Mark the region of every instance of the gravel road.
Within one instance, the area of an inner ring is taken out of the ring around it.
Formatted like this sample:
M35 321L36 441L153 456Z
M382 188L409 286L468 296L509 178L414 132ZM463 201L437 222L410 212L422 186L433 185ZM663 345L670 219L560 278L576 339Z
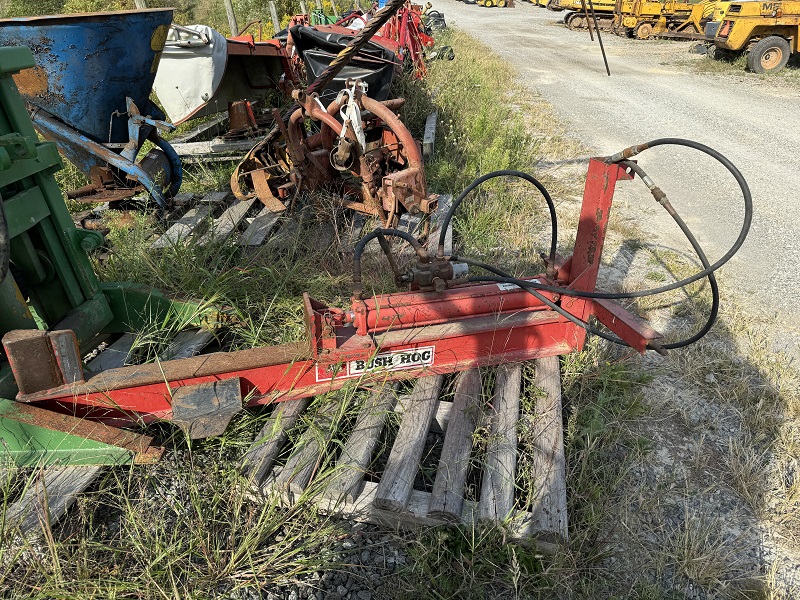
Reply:
M623 39L608 33L603 37L612 75L606 76L598 44L589 40L588 32L569 31L560 22L563 16L520 1L515 9L488 9L451 0L437 0L434 8L443 12L448 23L482 40L517 68L519 81L548 100L578 138L598 154L606 154L659 137L679 137L697 140L722 152L742 171L752 190L755 210L752 228L745 246L723 270L723 280L751 316L765 322L777 315L776 345L800 355L800 272L800 240L798 235L800 176L796 151L800 144L800 86L796 81L741 72L737 74L702 73L693 63L707 58L688 53L691 43ZM713 263L728 249L741 228L742 202L733 179L716 163L693 151L658 149L639 156L640 162L665 192L697 236ZM643 186L623 184L615 205L635 217L643 231L658 242L682 250L691 250L665 212L655 204Z

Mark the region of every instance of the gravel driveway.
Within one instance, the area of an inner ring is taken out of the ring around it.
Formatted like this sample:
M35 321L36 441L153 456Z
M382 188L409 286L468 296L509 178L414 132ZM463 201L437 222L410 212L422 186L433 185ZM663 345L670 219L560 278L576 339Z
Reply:
M688 53L691 43L624 39L608 33L603 35L612 75L607 77L597 43L589 40L588 32L569 31L559 22L564 16L520 1L515 9L488 9L451 0L436 0L435 9L444 12L448 23L481 39L517 68L521 82L548 100L578 138L598 154L606 154L659 137L679 137L697 140L721 151L744 173L753 193L755 209L753 225L745 246L723 270L723 280L753 318L766 322L777 315L776 346L800 355L800 276L799 195L800 170L796 153L800 143L800 84L791 78L758 76L748 73L702 73L694 63L707 58ZM700 240L712 262L726 251L741 228L742 200L732 178L716 163L693 151L658 149L640 155L640 162L665 192ZM638 222L642 230L657 242L683 250L690 249L675 226L639 183L622 185L615 204Z

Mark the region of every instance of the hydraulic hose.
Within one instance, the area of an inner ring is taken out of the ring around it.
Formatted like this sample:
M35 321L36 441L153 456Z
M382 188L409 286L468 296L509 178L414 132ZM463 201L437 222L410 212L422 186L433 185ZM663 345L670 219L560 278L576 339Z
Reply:
M682 231L700 260L703 269L694 275L661 287L627 293L587 292L540 284L512 277L507 273L490 265L461 256L450 256L451 261L459 261L495 273L495 277L473 277L468 281L511 283L517 285L572 322L592 333L612 342L625 345L624 341L595 328L565 310L540 294L536 290L548 291L568 296L592 299L620 299L645 297L678 289L704 278L708 279L712 297L712 303L708 318L702 328L690 337L680 341L653 348L666 350L684 347L702 338L712 327L718 315L720 302L719 288L714 272L727 262L742 246L751 226L753 209L751 192L741 172L721 153L701 143L678 138L662 138L637 146L632 146L608 158L608 162L621 164L638 175L650 190L653 196L667 211ZM663 145L678 145L698 150L710 156L719 162L731 173L741 189L744 203L744 217L740 232L730 249L712 265L691 231L664 194L641 167L628 159L647 149ZM457 207L467 194L485 180L507 174L518 176L518 172L498 171L476 179L458 198L445 218L439 245L439 256L443 255L444 233ZM554 235L551 247L551 265L554 254L556 225L551 211ZM545 190L543 194L551 207L552 202Z
M397 272L397 268L393 261L385 240L385 236L392 236L401 238L408 242L413 248L421 262L429 262L429 258L425 250L417 239L409 233L401 230L395 229L379 228L374 230L362 238L356 245L354 249L353 264L353 296L360 298L363 290L361 283L362 279L361 259L365 246L373 239L378 238L384 252L389 259L391 263L393 271Z
M688 140L678 140L688 147L697 147L718 160L733 174L739 184L743 194L745 211L742 227L738 236L731 248L717 261L694 274L671 284L634 292L618 292L620 293L575 290L541 284L532 284L537 289L580 298L599 299L629 299L649 296L674 290L683 287L708 276L729 261L742 245L747 237L752 220L752 198L749 187L741 174L735 166L722 155L704 145ZM645 176L643 180L650 189L657 201L669 211L673 210L665 195L639 167L625 158L610 162L619 162L626 166L633 165ZM670 137L649 143L650 148L655 146L657 142L674 143ZM449 260L466 262L465 257L453 256ZM688 229L681 219L679 225L686 236Z
M531 175L517 170L498 170L482 176L474 180L455 200L442 221L437 252L437 258L443 258L447 231L454 214L467 195L486 181L494 178L508 176L522 179L534 185L541 194L547 203L551 222L551 240L549 258L549 264L554 264L556 256L558 227L554 202L544 185Z

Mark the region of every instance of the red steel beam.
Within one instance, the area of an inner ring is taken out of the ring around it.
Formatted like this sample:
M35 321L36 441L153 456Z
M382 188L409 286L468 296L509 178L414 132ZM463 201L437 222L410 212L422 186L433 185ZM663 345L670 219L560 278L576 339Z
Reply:
M582 348L587 332L515 285L465 284L440 292L404 292L383 295L364 300L354 299L350 311L327 307L304 295L308 342L227 353L218 353L179 360L107 370L80 381L21 395L18 399L112 424L123 425L172 419L172 394L182 387L238 378L242 397L251 405L302 398L338 389L350 382L366 384L381 380L407 379L562 354ZM574 254L558 269L557 282L540 275L541 283L588 291L594 289L616 180L630 178L622 168L592 158L589 167ZM642 353L659 335L641 320L612 302L560 296L561 307L584 320L593 315ZM19 331L3 342L18 381L25 370L36 369L36 356L23 352L26 342ZM553 301L560 300L553 293L542 294ZM21 350L15 353L15 342Z

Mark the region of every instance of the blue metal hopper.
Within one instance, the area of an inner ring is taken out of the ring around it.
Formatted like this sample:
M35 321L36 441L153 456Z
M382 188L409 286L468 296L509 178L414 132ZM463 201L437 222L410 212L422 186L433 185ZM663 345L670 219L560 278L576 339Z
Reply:
M173 15L172 9L145 10L19 18L0 20L0 45L29 46L38 65L34 69L23 71L14 78L21 94L27 102L48 112L95 141L102 143L128 141L126 110L126 97L130 97L143 114L151 114L148 103L159 60ZM120 115L109 141L109 123L115 112Z
M125 199L144 187L162 206L166 196L176 193L180 183L180 163L171 147L160 137L159 131L172 127L162 122L164 115L149 99L158 65L173 16L173 9L142 10L17 18L0 20L0 46L29 46L36 61L36 67L24 70L14 76L19 91L28 104L34 108L33 121L41 133L56 142L64 155L92 179L93 185L78 191L76 195L98 200ZM136 163L137 155L144 140L151 139L164 154Z

